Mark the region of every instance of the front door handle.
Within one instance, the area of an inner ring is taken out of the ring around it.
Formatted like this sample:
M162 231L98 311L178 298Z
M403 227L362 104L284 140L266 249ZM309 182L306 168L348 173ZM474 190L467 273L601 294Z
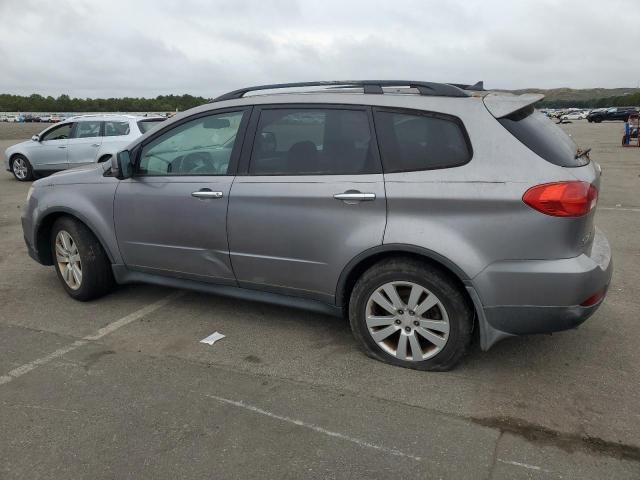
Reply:
M61 149L63 149L67 147L63 145L62 145L57 147Z
M215 199L222 198L223 196L223 192L219 191L213 191L209 189L201 189L201 190L193 192L190 194L194 197L204 199Z
M357 191L347 191L347 192L336 194L335 193L333 197L338 200L347 201L370 201L375 200L377 194L373 193L364 193Z

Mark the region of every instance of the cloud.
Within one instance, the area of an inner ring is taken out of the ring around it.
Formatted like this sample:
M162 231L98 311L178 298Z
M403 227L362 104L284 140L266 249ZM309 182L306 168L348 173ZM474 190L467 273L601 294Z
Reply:
M489 0L479 3L464 1L401 1L380 3L359 1L253 1L155 0L92 2L87 0L27 1L0 3L0 92L102 97L107 96L153 96L172 93L187 93L209 97L246 85L291 81L354 78L399 78L472 83L480 79L492 88L634 86L640 81L637 57L640 33L635 24L636 0L587 1L583 0L524 0L516 2Z

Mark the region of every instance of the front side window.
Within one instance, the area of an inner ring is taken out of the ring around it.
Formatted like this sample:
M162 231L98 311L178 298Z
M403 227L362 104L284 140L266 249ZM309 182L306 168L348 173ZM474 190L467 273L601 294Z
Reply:
M413 114L402 112L376 111L375 116L376 128L384 169L388 173L448 168L462 165L468 162L472 155L462 125L455 119L436 114Z
M100 136L101 121L84 121L75 123L72 135L72 138L87 138L96 137Z
M233 149L244 112L240 111L217 114L198 118L182 124L166 132L142 148L138 170L138 175L227 175Z
M376 173L380 171L379 164L372 147L373 141L367 111L313 108L288 109L265 109L261 113L252 151L250 166L250 175L320 175L324 174L337 175Z
M128 122L116 121L106 121L104 124L104 136L108 137L113 136L122 136L130 134L130 127Z
M41 141L66 139L69 138L72 126L69 122L68 124L64 124L56 127L52 129L47 132L41 137Z

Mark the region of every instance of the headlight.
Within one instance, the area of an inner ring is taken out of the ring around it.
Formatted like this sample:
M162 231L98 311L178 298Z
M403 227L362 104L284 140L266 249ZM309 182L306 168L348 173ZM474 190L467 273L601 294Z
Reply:
M26 201L28 203L31 197L35 187L31 186L30 187L27 194Z

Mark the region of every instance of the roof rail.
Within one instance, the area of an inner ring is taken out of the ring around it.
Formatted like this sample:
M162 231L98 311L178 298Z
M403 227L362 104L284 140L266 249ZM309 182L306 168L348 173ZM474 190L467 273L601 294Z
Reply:
M401 80L347 80L343 81L317 81L275 84L254 86L240 89L229 92L215 98L210 102L215 102L241 98L247 93L255 91L303 87L362 87L365 94L383 94L383 87L407 87L417 89L420 95L433 96L460 97L464 97L468 96L460 86L451 84L430 82ZM481 89L483 82L479 82Z

